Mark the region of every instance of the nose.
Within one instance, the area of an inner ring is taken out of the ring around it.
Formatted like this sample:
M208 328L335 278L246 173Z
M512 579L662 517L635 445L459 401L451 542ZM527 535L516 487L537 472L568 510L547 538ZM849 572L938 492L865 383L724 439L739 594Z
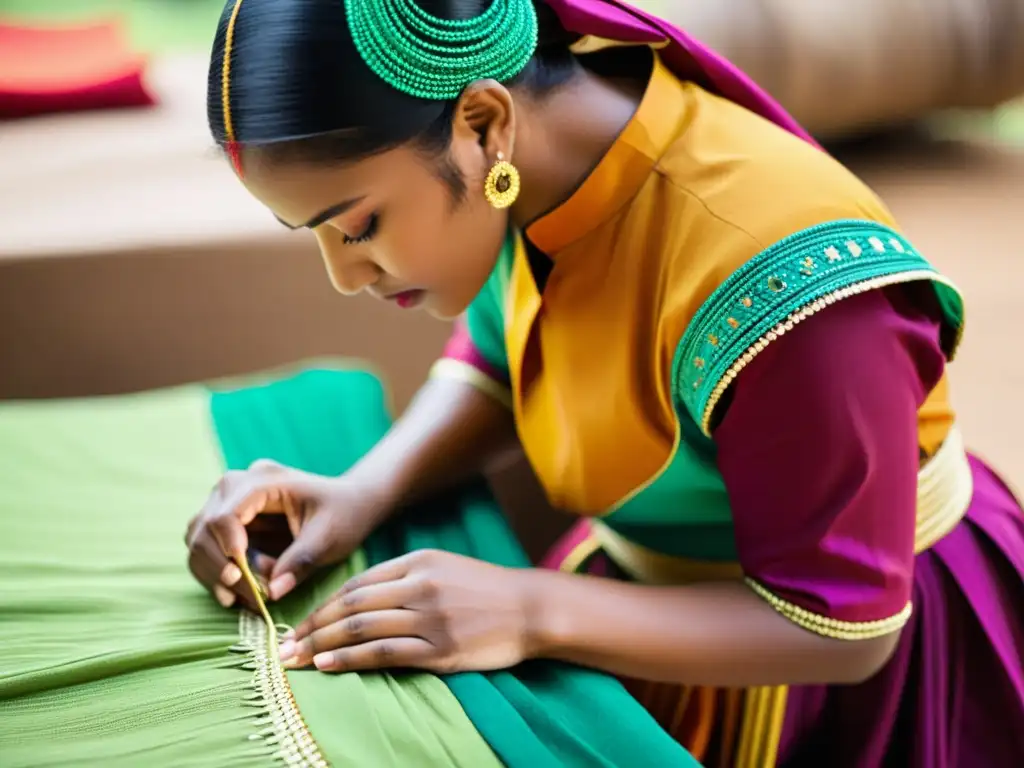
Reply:
M375 264L364 255L358 253L364 249L347 246L340 242L333 242L336 238L331 237L331 228L325 228L326 232L317 231L316 234L322 258L333 287L340 293L347 296L356 295L377 281L380 272Z

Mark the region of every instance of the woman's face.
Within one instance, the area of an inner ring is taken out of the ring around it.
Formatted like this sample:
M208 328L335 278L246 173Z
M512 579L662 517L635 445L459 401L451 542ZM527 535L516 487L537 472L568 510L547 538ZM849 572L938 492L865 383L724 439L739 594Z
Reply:
M246 152L244 185L288 228L313 230L334 288L349 296L365 290L377 298L393 301L404 308L422 307L436 317L451 318L462 312L478 293L493 268L508 226L506 212L492 209L483 196L483 181L490 166L479 142L456 135L448 157L467 185L465 199L455 200L448 185L441 179L434 161L408 145L347 165L319 166L308 164L263 162L258 152Z

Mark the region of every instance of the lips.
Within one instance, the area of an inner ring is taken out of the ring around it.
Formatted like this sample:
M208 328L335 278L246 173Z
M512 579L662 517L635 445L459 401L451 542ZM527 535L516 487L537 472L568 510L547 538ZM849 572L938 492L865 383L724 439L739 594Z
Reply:
M401 308L411 308L419 304L422 300L425 294L423 290L417 289L402 292L394 295L389 298L395 301Z

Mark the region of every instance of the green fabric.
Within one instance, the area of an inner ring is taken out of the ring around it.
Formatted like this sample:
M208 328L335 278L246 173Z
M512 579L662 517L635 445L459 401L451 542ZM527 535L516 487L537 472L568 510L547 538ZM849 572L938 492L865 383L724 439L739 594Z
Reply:
M503 374L507 382L509 375L509 370L505 334L505 320L504 315L515 252L515 236L510 233L499 255L496 265L484 286L465 312L466 326L473 344L491 367Z
M734 365L761 339L772 338L775 329L789 319L791 314L809 307L837 292L854 292L859 283L884 279L893 282L930 279L947 320L946 352L952 357L963 323L962 298L901 234L877 222L845 220L814 226L790 236L764 250L732 274L698 309L677 349L673 363L672 388L679 417L702 425L712 395Z
M0 763L4 766L194 766L273 765L264 746L250 741L252 712L242 702L251 677L226 650L238 639L238 617L214 604L185 570L184 526L220 474L220 457L210 428L207 393L199 387L138 396L70 402L9 403L0 405L0 695Z
M601 520L631 541L665 554L700 559L734 561L737 556L733 531L731 509L723 480L716 464L716 447L712 440L703 435L691 418L679 420L681 434L678 446L669 463L642 491L626 499Z
M443 678L475 726L509 768L692 766L699 765L652 720L613 678L592 671L554 663L534 662L507 671L485 674L460 674ZM334 473L344 470L385 431L387 419L382 392L353 394L353 378L370 381L369 375L318 370L241 393L214 397L214 414L229 466L242 468L258 458L267 457L312 471ZM529 563L489 494L481 487L474 487L413 509L374 535L365 548L371 564L419 548L441 548L505 565L524 567ZM313 672L289 673L299 703L314 729L313 710L328 721L343 699L323 692L339 680ZM283 605L273 607L279 618L293 622L341 581L345 574L335 572ZM317 730L317 739L328 737L324 729Z
M406 766L460 766L482 768L501 765L442 680L429 674L400 675L376 674L325 675L314 670L288 671L287 676L303 717L322 753L335 766L402 768ZM383 388L375 377L362 371L309 370L287 379L215 394L210 405L227 468L242 469L258 458L273 459L283 464L326 475L338 475L374 444L389 425ZM279 604L271 606L277 620L294 626L340 587L353 572L350 564L328 571Z
M251 705L252 672L242 668L247 659L228 650L239 641L238 613L220 608L192 578L185 567L184 528L224 469L211 421L209 390L195 387L137 396L82 401L0 404L0 519L4 520L0 553L0 766L26 766L276 766L275 747L251 736L259 732L264 711ZM332 676L298 672L291 683L309 727L334 768L443 767L485 768L501 765L446 686L433 676ZM366 374L348 374L335 378L328 403L288 401L263 409L265 387L217 398L221 415L238 416L231 434L239 441L257 439L269 455L293 456L304 447L290 444L289 420L307 412L338 417L337 435L346 451L363 449L387 425L379 384ZM343 567L286 607L285 618L292 621L346 577ZM310 466L337 444L305 453Z
M252 702L253 682L247 656L229 652L239 639L239 613L219 608L185 570L184 522L196 511L223 470L217 436L229 466L241 467L262 456L323 473L339 472L372 444L389 425L380 384L366 373L318 370L218 395L195 387L128 397L0 405L0 511L4 524L0 555L0 762L3 766L278 765L274 745L257 736L266 725L266 710ZM287 674L302 716L332 766L442 766L534 768L545 766L696 766L690 757L664 733L614 679L594 672L551 663L536 663L489 675L378 674L330 676L307 670ZM279 620L293 624L338 587L367 555L372 563L417 547L442 547L514 566L527 561L487 492L480 486L414 510L377 534L354 564L332 569L274 609Z
M414 0L344 0L347 19L355 46L366 65L382 80L395 89L420 98L435 100L456 99L465 87L475 81L489 78L505 83L520 74L532 57L538 43L538 22L533 0L493 0L478 16L461 19L443 19L431 15Z

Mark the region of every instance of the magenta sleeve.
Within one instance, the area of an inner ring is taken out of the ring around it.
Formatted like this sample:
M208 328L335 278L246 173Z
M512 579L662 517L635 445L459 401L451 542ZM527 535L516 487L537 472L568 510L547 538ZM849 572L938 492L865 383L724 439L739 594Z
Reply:
M854 638L890 624L895 629L909 616L913 566L917 481L919 462L917 410L944 370L944 357L938 346L938 323L912 307L897 290L871 292L839 302L799 325L766 348L737 378L726 414L714 435L719 450L718 461L730 498L740 562L751 587L785 615L822 634Z

